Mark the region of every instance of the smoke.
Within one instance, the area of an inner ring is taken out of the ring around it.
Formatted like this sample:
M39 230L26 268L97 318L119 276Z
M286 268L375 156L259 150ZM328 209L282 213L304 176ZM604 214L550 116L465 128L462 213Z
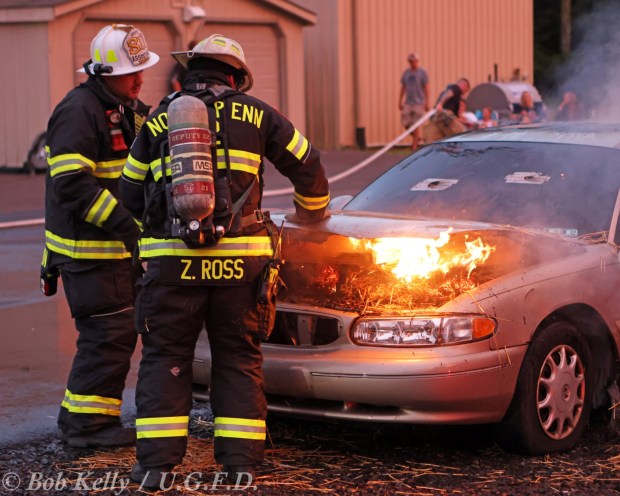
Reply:
M593 119L604 121L620 121L620 30L617 23L620 18L620 2L614 1L595 2L591 12L578 18L574 24L573 35L576 42L570 57L558 70L557 74L559 97L567 91L575 92L590 111Z

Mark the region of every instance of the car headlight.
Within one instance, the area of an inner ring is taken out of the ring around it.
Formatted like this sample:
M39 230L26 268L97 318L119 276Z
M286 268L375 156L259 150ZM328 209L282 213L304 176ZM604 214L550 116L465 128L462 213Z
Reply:
M362 318L357 321L352 330L352 338L355 343L364 345L409 347L413 346L448 345L474 341L486 338L494 334L496 327L496 321L490 317L478 315L459 315L453 316L415 317L407 318L398 317L378 318Z

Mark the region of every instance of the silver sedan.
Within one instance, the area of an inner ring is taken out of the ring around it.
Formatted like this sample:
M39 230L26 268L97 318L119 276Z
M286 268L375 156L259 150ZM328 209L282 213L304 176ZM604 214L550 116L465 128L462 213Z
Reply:
M571 449L587 426L590 410L620 401L617 391L620 309L620 268L618 251L620 199L620 126L582 123L497 128L462 134L428 146L412 154L347 202L327 220L309 227L286 222L283 231L283 256L286 261L281 276L287 288L280 293L275 328L269 339L263 343L265 386L271 412L328 419L426 424L495 423L499 441L505 448L534 455ZM207 398L210 379L210 352L205 332L197 346L194 367L195 397Z

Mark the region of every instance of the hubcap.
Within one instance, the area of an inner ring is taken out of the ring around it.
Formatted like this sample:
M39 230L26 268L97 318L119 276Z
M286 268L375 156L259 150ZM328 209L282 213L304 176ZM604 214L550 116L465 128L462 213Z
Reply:
M543 363L539 375L537 389L537 408L539 420L542 428L546 435L553 439L559 440L568 437L573 431L578 423L583 411L585 396L585 379L584 366L577 352L571 347L567 345L559 345L548 354Z

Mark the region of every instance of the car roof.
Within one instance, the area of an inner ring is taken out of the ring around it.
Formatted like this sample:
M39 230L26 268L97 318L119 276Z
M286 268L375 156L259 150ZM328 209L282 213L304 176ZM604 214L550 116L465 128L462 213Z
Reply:
M482 142L493 141L497 142L514 141L580 145L595 146L620 149L620 123L582 122L573 122L569 123L548 123L533 125L508 125L467 132L444 139L443 142Z

